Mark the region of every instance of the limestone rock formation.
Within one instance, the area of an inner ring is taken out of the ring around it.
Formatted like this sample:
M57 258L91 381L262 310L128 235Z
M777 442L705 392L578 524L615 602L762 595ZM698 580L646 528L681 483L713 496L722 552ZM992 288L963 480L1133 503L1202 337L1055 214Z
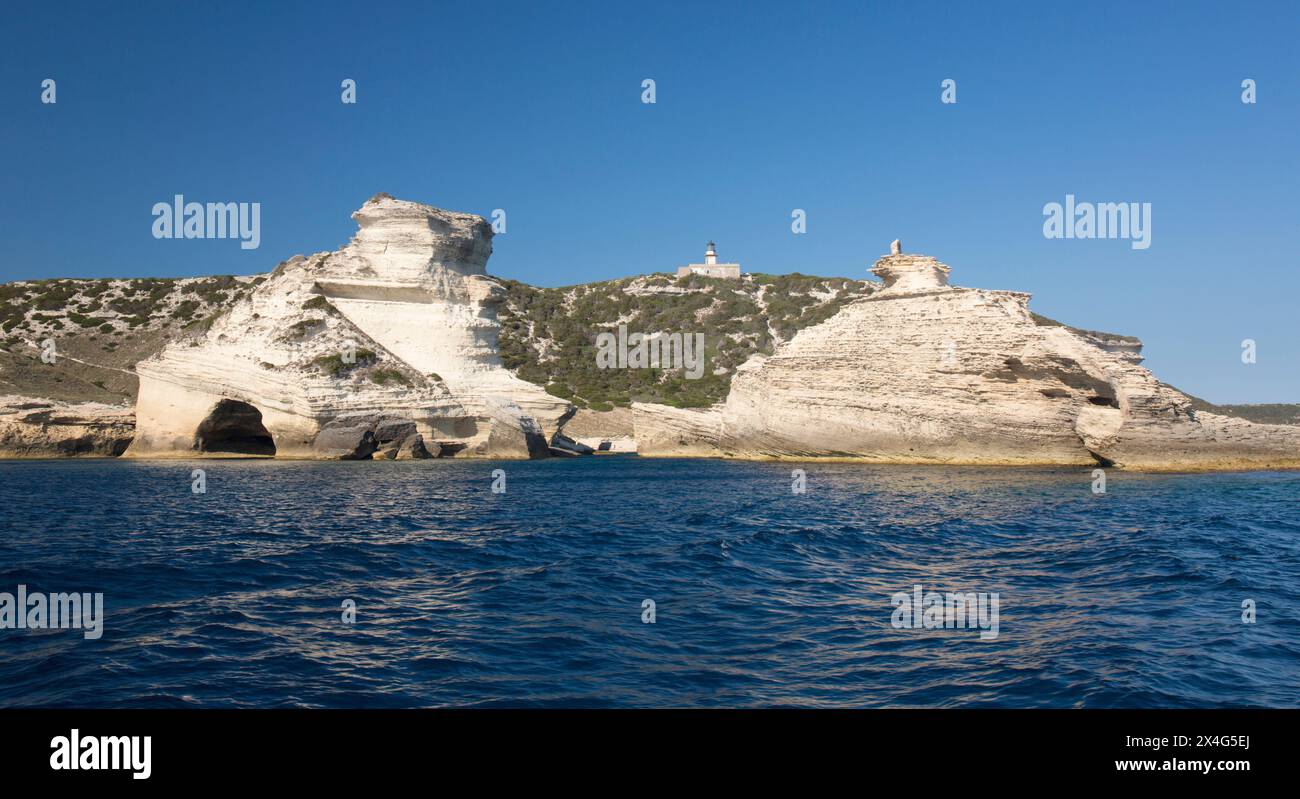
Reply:
M131 442L134 431L134 413L129 407L92 402L70 403L4 395L0 400L0 458L77 456L116 456L121 454Z
M598 453L636 453L636 445L634 421L635 411L629 408L615 408L609 411L599 412L580 408L564 425L563 432L577 443L585 446Z
M353 215L360 229L338 251L293 257L265 276L176 279L27 281L0 288L0 385L9 396L0 398L0 457L103 456L168 457L280 457L405 460L432 457L529 457L636 451L646 455L849 460L965 464L1111 464L1140 469L1300 468L1300 423L1295 406L1213 406L1161 383L1142 367L1141 343L1131 337L1070 328L1028 311L1028 294L950 286L950 268L929 256L906 254L898 242L872 268L880 282L795 275L749 277L741 282L651 275L559 289L538 289L486 276L492 231L484 219L377 194ZM646 330L674 328L686 313L717 342L701 381L683 381L642 370L592 370L589 342L596 331L637 319ZM57 362L38 357L46 338L58 338Z
M397 460L428 459L438 457L441 448L435 443L432 450L424 441L422 435L416 433L403 440L393 452L392 457Z
M648 405L634 405L637 448L642 455L715 455L756 458L840 458L873 462L1094 465L1099 463L1146 469L1268 468L1300 466L1300 427L1256 424L1193 409L1191 399L1157 380L1142 366L1134 345L1063 327L1039 324L1028 309L1029 294L948 286L949 268L930 257L896 253L878 259L872 271L885 281L882 290L848 305L827 321L801 331L769 357L756 356L737 369L726 402L702 412Z
M317 458L367 458L390 449L419 458L413 435L434 443L441 454L528 458L546 453L545 440L573 410L571 405L514 376L502 366L496 350L496 307L504 292L485 272L493 231L483 218L377 195L353 215L361 228L349 244L335 252L289 259L202 334L172 342L159 354L138 364L137 435L126 456L169 457L266 455Z
M720 448L723 418L720 411L715 409L684 409L650 403L633 403L632 410L637 452L644 455L701 456L705 457L729 454ZM753 363L764 356L754 356L746 363Z

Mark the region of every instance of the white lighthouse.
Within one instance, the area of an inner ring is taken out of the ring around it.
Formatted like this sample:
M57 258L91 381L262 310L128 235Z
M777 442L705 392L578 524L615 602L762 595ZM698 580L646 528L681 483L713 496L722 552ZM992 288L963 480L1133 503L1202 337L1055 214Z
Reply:
M694 263L679 267L676 273L678 277L691 274L698 274L710 277L725 278L740 278L740 263L719 263L714 242L710 240L707 245L703 263Z

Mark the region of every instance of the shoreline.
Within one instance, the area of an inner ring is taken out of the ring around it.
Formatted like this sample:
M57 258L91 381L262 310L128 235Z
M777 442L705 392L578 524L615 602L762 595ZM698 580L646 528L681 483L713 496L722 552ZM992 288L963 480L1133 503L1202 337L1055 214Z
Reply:
M893 459L841 456L827 457L691 455L687 454L643 454L630 452L619 455L658 461L722 461L748 463L829 464L845 465L954 468L961 469L1052 469L1087 472L1098 469L1137 474L1202 474L1225 473L1300 472L1300 458L1265 464L1233 461L1210 465L1178 463L1132 466L1040 461L1014 461L1002 459L948 461ZM595 456L536 458L491 456L466 456L419 459L340 459L285 456L211 455L170 454L127 457L95 454L65 456L53 455L27 455L0 453L0 463L107 461L142 462L198 462L257 461L295 463L419 463L429 461L501 461L516 462L571 461Z

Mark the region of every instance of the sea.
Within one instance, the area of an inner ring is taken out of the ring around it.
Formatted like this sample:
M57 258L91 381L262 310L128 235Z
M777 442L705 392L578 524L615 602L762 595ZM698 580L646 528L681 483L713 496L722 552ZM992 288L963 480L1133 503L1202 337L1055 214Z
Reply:
M645 458L615 455L533 461L447 460L376 462L50 460L0 462L0 594L103 594L98 638L83 629L17 627L15 606L0 630L0 707L369 707L802 707L1295 707L1300 704L1300 473L1145 474L1084 469L926 467ZM980 596L982 627L931 603L950 594Z

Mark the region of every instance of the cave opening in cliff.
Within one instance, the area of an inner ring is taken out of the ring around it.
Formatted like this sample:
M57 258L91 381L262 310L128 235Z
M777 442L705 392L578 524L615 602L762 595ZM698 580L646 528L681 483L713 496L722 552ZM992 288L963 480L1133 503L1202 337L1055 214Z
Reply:
M217 403L198 427L195 436L195 448L201 452L254 456L275 456L276 448L269 432L262 423L262 414L258 409L247 403L230 399L224 399Z

